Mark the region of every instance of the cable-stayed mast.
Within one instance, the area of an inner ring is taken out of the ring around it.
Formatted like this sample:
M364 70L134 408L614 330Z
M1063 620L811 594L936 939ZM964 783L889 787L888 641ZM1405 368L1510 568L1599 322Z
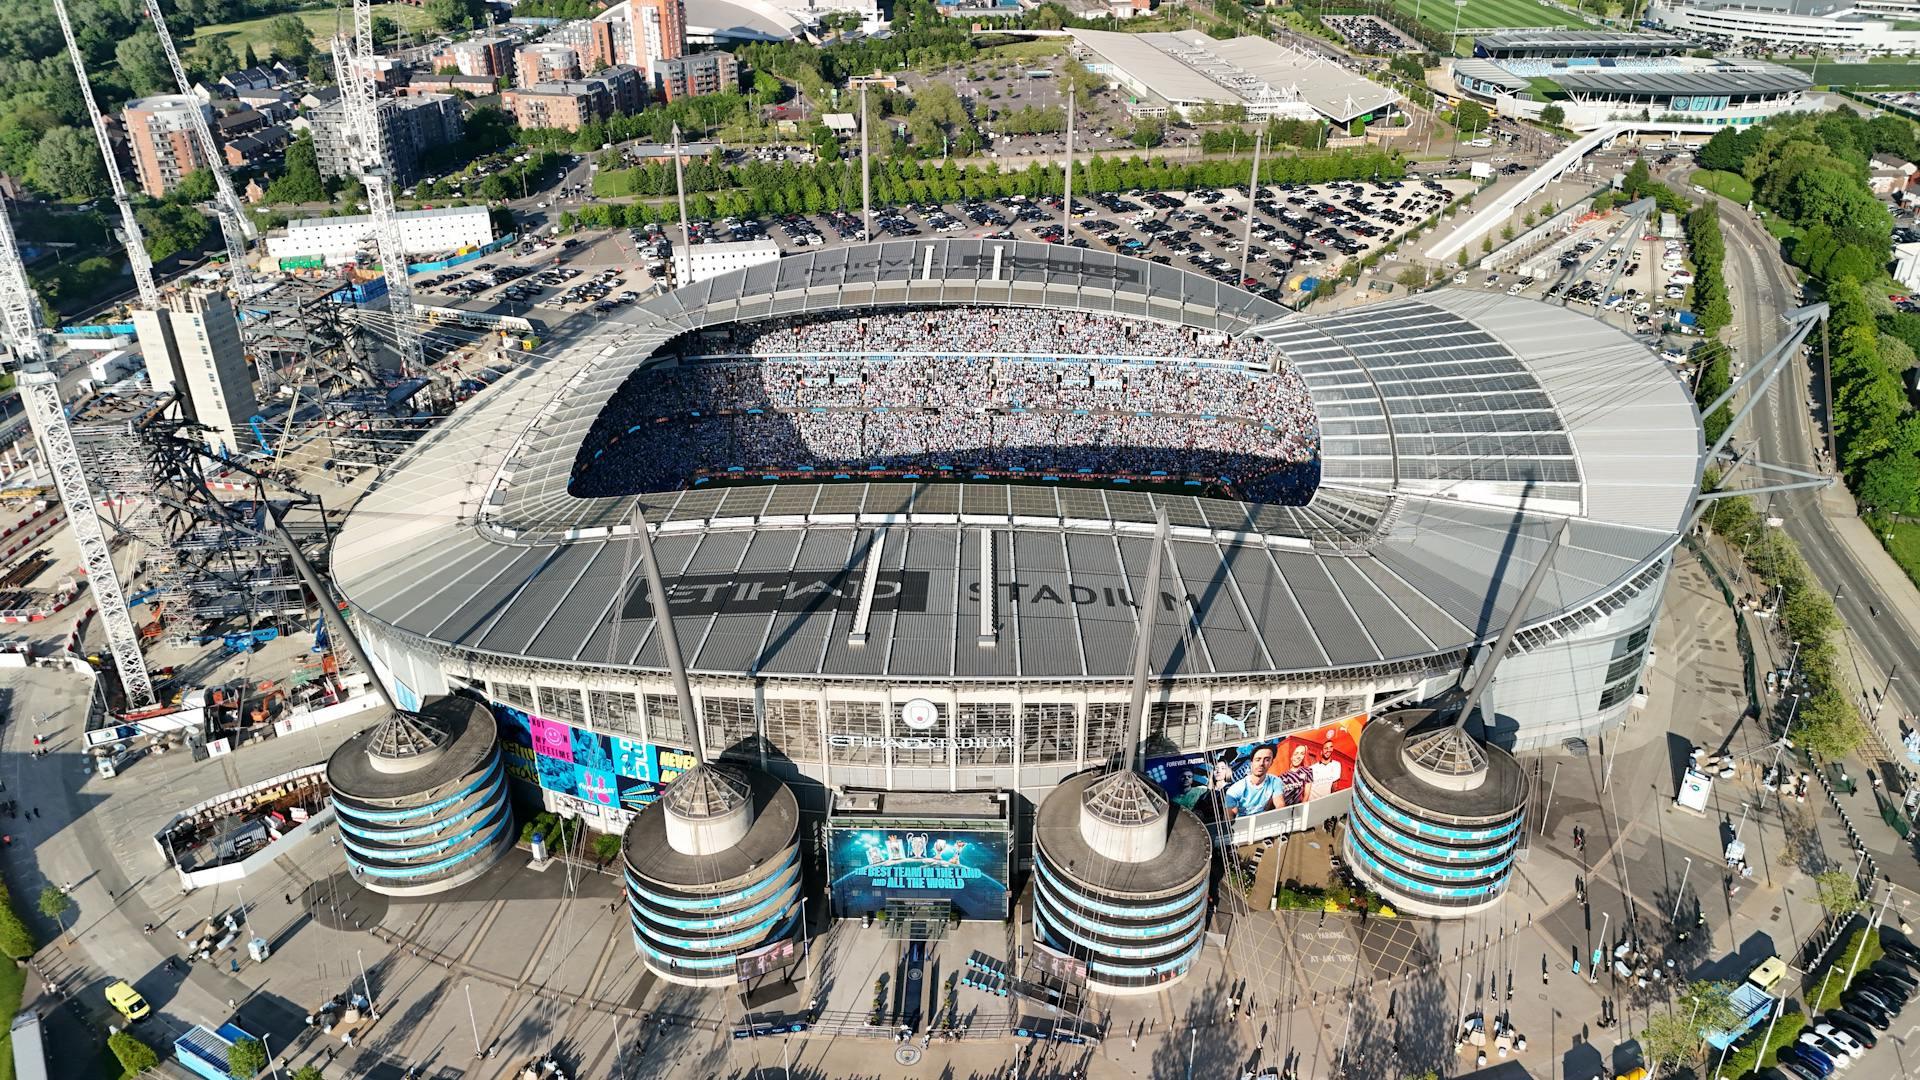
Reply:
M159 306L160 299L151 261L115 157L109 133L92 91L64 0L54 0L54 7L100 150L114 201L120 213L124 243L142 306L152 310Z
M4 205L0 201L0 334L17 370L21 396L67 514L129 706L136 709L154 706L156 699L140 647L139 638L111 557L111 551L66 415L57 377L49 368L46 348L41 336L39 303L31 288Z
M367 0L355 0L355 37L350 40L344 34L335 38L334 59L346 124L348 151L358 167L373 222L376 246L387 284L389 313L394 318L396 347L403 376L425 375L424 352L415 320L412 294L407 275L407 257L393 203L391 159L383 128L375 67L376 56L371 45L371 16Z

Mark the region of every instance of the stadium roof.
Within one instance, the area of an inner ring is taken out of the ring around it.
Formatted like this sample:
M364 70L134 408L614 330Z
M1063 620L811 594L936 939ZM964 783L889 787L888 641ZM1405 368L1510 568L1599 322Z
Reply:
M432 648L578 667L663 667L651 606L618 583L638 580L626 524L634 499L579 500L564 491L573 456L598 409L663 340L703 325L862 305L1043 304L1145 317L1267 337L1302 375L1319 410L1325 448L1324 483L1308 507L1249 506L1225 500L1073 487L909 483L773 484L646 496L689 667L711 675L964 680L1123 680L1129 666L1135 616L1126 599L1142 585L1155 508L1168 510L1173 538L1154 669L1167 678L1252 675L1432 662L1495 636L1559 514L1572 517L1567 539L1524 622L1586 621L1616 591L1651 583L1689 508L1698 479L1699 427L1684 387L1646 347L1588 317L1528 300L1453 289L1323 317L1304 317L1194 274L1103 253L1022 243L922 239L825 250L714 278L603 320L577 318L559 328L552 357L512 372L423 439L356 506L335 546L334 575L359 614ZM869 574L888 587L857 635L859 587Z
M1331 119L1343 123L1390 106L1401 98L1397 92L1316 55L1295 50L1268 39L1250 36L1221 41L1197 31L1140 34L1078 29L1070 31L1076 42L1125 74L1126 79L1177 105L1200 102L1257 105L1268 102L1299 99Z
M1690 45L1685 39L1665 34L1567 30L1544 28L1537 30L1513 30L1475 36L1475 44L1478 49L1499 50L1545 49L1561 52L1572 50L1587 50L1597 52L1614 52L1625 50L1644 52L1685 51Z
M1745 62L1688 70L1632 72L1604 68L1556 70L1552 76L1554 82L1572 94L1663 95L1783 94L1808 89L1812 84L1808 74L1784 66L1762 62Z
M1531 80L1514 74L1494 61L1476 58L1461 58L1453 61L1453 70L1456 77L1472 79L1484 84L1519 90L1527 89L1531 84Z

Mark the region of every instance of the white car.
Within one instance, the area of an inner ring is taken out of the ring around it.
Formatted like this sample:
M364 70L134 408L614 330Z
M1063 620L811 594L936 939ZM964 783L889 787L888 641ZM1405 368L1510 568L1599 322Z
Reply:
M1816 1033L1825 1037L1843 1049L1850 1058L1858 1058L1865 1054L1866 1048L1845 1030L1823 1021L1813 1029Z
M1836 1070L1844 1069L1852 1063L1852 1055L1836 1041L1815 1032L1804 1032L1797 1041L1801 1044L1810 1047L1823 1053L1833 1060Z
M1670 285L1686 286L1694 283L1695 277L1693 273L1686 271L1675 272L1668 280Z

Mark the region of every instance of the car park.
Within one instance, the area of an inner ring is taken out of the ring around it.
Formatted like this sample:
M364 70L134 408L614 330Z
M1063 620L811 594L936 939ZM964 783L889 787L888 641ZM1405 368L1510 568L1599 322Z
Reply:
M1877 1047L1877 1035L1874 1028L1849 1013L1838 1011L1829 1011L1825 1016L1823 1027L1843 1033L1868 1050Z

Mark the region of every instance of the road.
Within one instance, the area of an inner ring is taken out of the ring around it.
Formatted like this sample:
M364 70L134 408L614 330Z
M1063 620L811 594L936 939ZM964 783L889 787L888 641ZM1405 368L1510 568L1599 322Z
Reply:
M1834 516L1852 516L1851 497L1840 488L1824 492L1796 491L1771 497L1771 512L1783 519L1786 532L1796 541L1819 582L1834 594L1840 615L1878 673L1920 672L1920 632L1906 623L1888 593L1892 589L1912 590L1907 581L1883 581L1862 565L1839 532ZM1778 245L1753 218L1735 203L1719 200L1735 309L1733 345L1740 360L1751 363L1781 335L1780 313L1798 305L1796 284L1777 253ZM1762 460L1810 471L1821 468L1814 446L1824 444L1823 390L1805 357L1798 357L1751 417ZM1913 713L1920 704L1920 689L1912 678L1896 679L1891 686L1893 706L1901 713Z

